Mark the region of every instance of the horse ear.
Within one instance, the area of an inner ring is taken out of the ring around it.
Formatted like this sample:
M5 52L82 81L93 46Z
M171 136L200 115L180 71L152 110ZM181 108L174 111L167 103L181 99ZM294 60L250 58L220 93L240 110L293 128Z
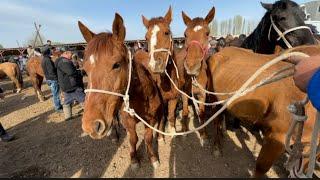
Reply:
M273 8L273 4L269 3L266 3L260 2L263 8L267 10L267 11L271 11Z
M186 25L187 25L192 21L191 18L187 16L184 12L183 10L182 13L183 20L185 24Z
M78 21L78 25L81 32L83 36L87 43L88 42L95 36L95 33L94 33L87 28L82 22Z
M148 28L149 26L149 21L146 17L142 15L142 20L145 27Z
M172 9L170 5L169 9L166 14L164 18L167 23L171 23L172 19Z
M215 7L212 7L212 8L207 15L205 19L205 21L209 24L213 19L215 15Z
M113 31L113 35L116 39L120 41L124 41L125 40L126 32L126 31L122 17L117 13L115 13L115 18L113 22L113 28L112 26Z

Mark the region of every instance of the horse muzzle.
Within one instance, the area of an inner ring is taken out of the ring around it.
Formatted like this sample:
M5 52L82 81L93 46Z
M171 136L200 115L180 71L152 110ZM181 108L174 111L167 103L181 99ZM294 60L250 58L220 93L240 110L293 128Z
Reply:
M184 63L184 67L188 75L194 76L198 76L200 74L201 64L201 63L196 64L194 67L190 68L189 67L187 63L186 64L186 60Z
M92 129L92 132L90 133L89 134L92 139L101 139L107 135L110 130L112 126L113 125L107 125L106 122L100 119L97 119L93 122L92 127L93 125Z

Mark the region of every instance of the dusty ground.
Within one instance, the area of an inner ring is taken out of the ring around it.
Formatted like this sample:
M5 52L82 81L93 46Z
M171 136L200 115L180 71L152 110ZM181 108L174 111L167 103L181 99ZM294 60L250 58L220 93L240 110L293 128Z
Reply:
M244 129L233 132L229 130L224 138L223 157L214 158L212 145L206 148L201 147L199 139L197 134L192 134L186 137L166 138L166 144L157 146L161 164L159 168L155 170L151 167L146 154L143 139L143 127L141 123L138 125L139 137L138 151L140 159L140 168L136 171L132 171L130 167L129 148L128 139L124 130L121 131L121 136L119 142L113 142L108 137L101 140L93 140L88 137L81 137L82 132L81 127L81 117L65 122L62 114L56 114L53 109L52 100L48 86L44 84L43 88L46 95L49 99L42 103L38 102L33 90L27 77L25 79L27 87L21 94L12 94L11 88L12 84L8 81L1 81L0 84L6 91L7 96L4 102L0 102L0 120L9 133L16 135L16 140L8 143L0 142L0 177L114 177L250 177L253 171L257 154L260 149L260 145L252 135ZM267 173L267 177L287 177L287 173L283 166L285 156ZM193 122L190 122L190 128L193 128Z

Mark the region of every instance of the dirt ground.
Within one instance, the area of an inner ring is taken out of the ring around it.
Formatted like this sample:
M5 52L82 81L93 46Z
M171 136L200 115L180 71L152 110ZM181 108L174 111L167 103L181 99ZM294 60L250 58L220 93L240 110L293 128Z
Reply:
M125 130L121 129L121 136L119 142L114 142L108 137L101 140L94 140L86 136L82 137L81 120L80 116L70 121L63 121L63 114L54 113L50 92L46 83L42 86L48 99L42 103L38 102L30 83L25 76L25 84L27 88L23 90L21 94L13 94L11 81L0 81L0 86L6 90L6 99L0 103L0 121L10 134L15 135L16 139L8 143L0 142L0 177L250 177L255 167L255 160L260 149L260 144L249 131L243 128L235 131L227 131L224 138L222 157L214 157L211 142L207 148L201 147L198 134L192 134L185 137L166 137L166 144L155 144L160 158L160 167L154 170L148 160L143 140L144 126L140 122L137 127L139 136L138 151L140 159L140 168L134 172L130 167L129 145ZM268 177L287 177L287 173L284 167L285 155L272 168L267 174ZM190 121L190 128L193 128L196 122ZM78 107L73 108L78 111ZM208 130L210 134L210 124Z

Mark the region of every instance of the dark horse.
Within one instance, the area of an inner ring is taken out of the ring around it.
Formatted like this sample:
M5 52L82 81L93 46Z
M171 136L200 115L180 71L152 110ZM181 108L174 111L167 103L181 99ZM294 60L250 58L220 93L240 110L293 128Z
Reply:
M257 27L246 39L241 46L242 48L251 49L256 53L267 54L273 54L275 50L276 45L280 45L283 49L287 49L287 46L282 38L278 39L279 35L274 28L271 23L271 17L277 27L282 33L293 28L305 26L307 25L304 22L305 18L305 14L300 8L298 4L292 1L288 0L281 0L272 4L260 3L267 11ZM317 44L314 37L309 29L304 28L292 31L286 34L285 37L290 44L294 47L302 45L308 45Z

